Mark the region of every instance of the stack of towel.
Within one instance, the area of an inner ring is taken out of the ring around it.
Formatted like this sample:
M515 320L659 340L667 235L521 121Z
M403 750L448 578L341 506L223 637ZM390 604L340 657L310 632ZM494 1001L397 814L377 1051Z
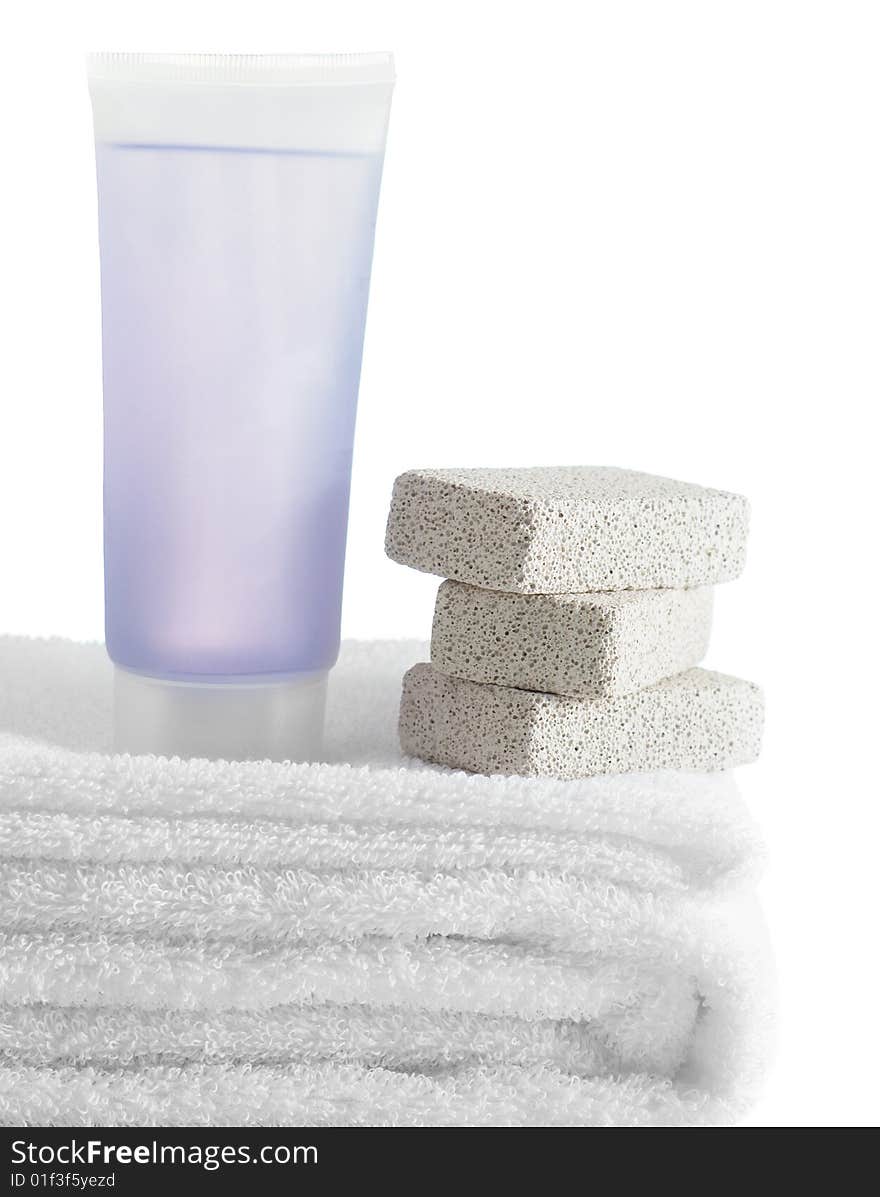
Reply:
M743 680L696 668L708 645L713 584L736 577L744 561L748 510L741 496L629 471L580 467L562 469L413 471L398 478L395 486L385 546L394 560L447 578L437 596L429 664L418 665L405 677L399 726L404 751L428 761L478 772L575 777L664 769L719 770L755 760L760 746L763 706L759 688Z
M663 770L570 780L457 772L402 756L396 735L401 677L426 651L414 643L347 643L331 680L325 763L307 765L186 761L111 753L111 671L101 646L6 639L0 647L0 1121L8 1125L593 1126L697 1125L735 1120L752 1100L765 1067L770 1023L765 944L751 894L761 857L760 840L729 774Z

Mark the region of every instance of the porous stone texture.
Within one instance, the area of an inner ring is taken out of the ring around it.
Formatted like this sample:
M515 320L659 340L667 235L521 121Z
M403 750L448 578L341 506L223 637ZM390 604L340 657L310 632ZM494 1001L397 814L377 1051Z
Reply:
M486 590L448 580L440 586L436 601L431 644L431 661L436 669L458 678L580 698L623 696L699 664L706 652L711 624L712 588L605 592L558 595L525 595Z
M763 701L759 688L745 680L694 668L626 697L582 700L451 678L425 663L414 666L404 677L399 726L402 752L436 764L478 773L571 778L666 769L712 771L748 763L758 757L763 721Z
M581 467L510 469L454 469L409 471L395 481L386 535L386 552L393 560L416 569L489 589L519 593L565 593L629 589L682 588L728 581L738 576L744 565L749 506L743 496L615 467Z

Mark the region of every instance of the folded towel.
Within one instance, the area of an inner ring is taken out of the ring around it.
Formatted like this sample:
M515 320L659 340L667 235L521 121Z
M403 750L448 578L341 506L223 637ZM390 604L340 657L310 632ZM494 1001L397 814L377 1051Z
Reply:
M761 934L741 923L761 855L759 838L729 776L667 773L574 782L464 775L403 760L395 742L400 676L425 650L420 644L347 644L331 684L326 763L312 765L186 761L109 755L110 674L101 646L6 640L0 648L0 1120L11 1124L256 1125L690 1125L736 1118L761 1078L769 1024Z

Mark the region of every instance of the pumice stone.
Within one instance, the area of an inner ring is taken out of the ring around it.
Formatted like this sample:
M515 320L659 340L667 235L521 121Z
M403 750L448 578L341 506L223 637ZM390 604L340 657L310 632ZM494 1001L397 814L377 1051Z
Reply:
M652 590L554 595L520 595L482 589L448 580L438 589L431 644L431 662L437 670L461 679L583 698L623 696L698 664L706 653L711 625L712 591L709 587L680 590Z
M738 577L744 565L749 503L740 495L637 472L608 467L537 467L518 469L433 469L406 472L395 481L386 535L386 552L393 560L416 569L488 589L518 593L566 593L631 589L680 588L719 583Z
M763 699L758 687L746 681L701 669L692 669L625 697L583 700L467 681L447 676L427 664L417 664L404 677L399 728L402 752L429 762L477 773L582 778L597 775L664 770L722 770L750 762L758 757L763 721Z

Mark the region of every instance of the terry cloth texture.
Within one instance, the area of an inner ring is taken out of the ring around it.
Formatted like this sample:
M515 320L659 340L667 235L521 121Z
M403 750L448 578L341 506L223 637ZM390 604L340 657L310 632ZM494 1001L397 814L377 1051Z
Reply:
M744 564L749 515L747 499L739 495L629 470L607 467L576 466L550 468L412 470L395 480L386 534L386 552L393 560L416 569L491 590L530 594L688 587L726 582L740 575Z
M770 1023L765 959L748 895L761 858L758 837L728 774L657 773L574 782L465 775L404 761L395 742L400 674L425 651L419 644L347 644L331 682L326 763L315 765L186 761L109 755L111 674L100 645L5 640L0 648L0 1120L9 1125L619 1125L692 1125L733 1121L752 1099L765 1065Z
M701 587L684 590L654 590L558 595L519 595L487 590L447 580L439 588L435 607L431 644L431 663L438 671L466 680L579 698L617 697L630 694L699 664L708 646L712 607L712 588Z
M400 711L400 735L403 752L423 760L474 772L574 778L665 769L718 771L754 761L759 754L763 722L763 698L757 685L697 667L623 697L583 700L463 680L445 675L427 663L419 663L405 674Z

